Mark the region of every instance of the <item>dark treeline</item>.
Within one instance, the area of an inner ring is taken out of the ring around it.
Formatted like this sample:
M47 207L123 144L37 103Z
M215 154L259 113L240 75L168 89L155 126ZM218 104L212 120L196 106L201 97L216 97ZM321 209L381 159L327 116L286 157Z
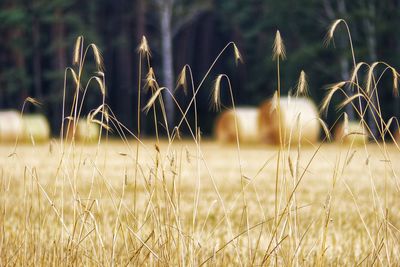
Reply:
M51 121L54 133L58 132L60 124L64 69L72 64L73 45L77 36L83 35L87 44L94 42L101 50L104 58L107 90L107 101L117 116L129 129L136 130L139 55L137 49L143 34L147 37L152 53L151 62L160 84L174 90L176 78L185 64L192 66L195 85L198 84L221 49L230 41L235 41L243 56L244 64L235 65L232 49L225 52L207 79L198 97L198 107L200 124L204 133L210 133L215 112L210 110L211 85L217 74L226 72L231 78L237 105L258 105L262 100L272 95L276 87L276 73L275 64L272 60L272 48L275 32L279 29L286 45L287 60L282 63L283 93L295 88L301 69L307 73L311 96L319 103L325 94L324 85L348 79L353 66L346 30L342 24L335 32L334 45L326 47L323 41L330 24L337 18L343 18L348 22L354 43L357 61L373 62L379 60L386 61L397 69L400 65L400 36L397 31L400 24L400 0L306 0L302 1L294 0L279 1L275 0L107 0L91 1L65 0L3 0L0 4L0 33L2 37L0 44L0 109L16 108L20 109L25 98L31 96L43 103L40 111L45 112ZM390 75L385 75L381 84L380 95L381 106L386 117L399 116L398 99L392 96ZM98 105L101 96L91 92L86 105L86 112ZM176 90L176 96L184 108L187 104L192 94L185 95L182 90ZM341 111L330 108L327 120L331 124ZM171 60L172 68L168 74L175 79L170 81L164 72L168 67L164 60ZM142 127L149 135L153 124L145 120ZM230 106L227 91L222 90L223 105ZM168 39L172 46L172 58L168 59ZM88 63L87 71L93 70L93 63ZM150 96L148 91L144 96L144 101ZM336 97L333 105L342 99ZM175 118L181 117L175 110ZM29 111L34 111L35 107L29 107Z

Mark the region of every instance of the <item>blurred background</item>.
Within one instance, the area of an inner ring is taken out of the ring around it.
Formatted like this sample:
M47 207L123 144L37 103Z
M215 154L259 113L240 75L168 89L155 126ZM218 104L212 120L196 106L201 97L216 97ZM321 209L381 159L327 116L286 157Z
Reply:
M199 83L222 48L230 41L235 41L245 62L236 66L232 49L224 54L208 77L198 97L199 122L204 134L211 134L213 126L213 118L218 114L210 110L212 82L219 73L226 73L231 79L237 105L259 105L262 100L271 96L276 89L276 64L272 59L272 48L276 30L279 29L286 46L287 58L281 65L282 89L283 95L295 87L301 70L305 71L308 77L310 95L318 104L323 99L326 85L348 79L353 66L346 29L341 25L335 32L334 44L326 47L323 42L330 24L336 19L343 18L348 22L353 40L357 61L373 62L379 60L385 61L398 69L400 62L400 0L392 0L210 0L105 0L91 1L69 0L1 0L0 5L0 109L21 109L24 99L30 95L43 103L42 107L28 106L28 112L43 112L49 118L53 133L58 134L60 127L65 68L72 65L72 57L75 40L80 35L84 36L86 44L95 43L101 50L104 58L107 92L107 101L119 119L131 130L136 131L139 54L137 48L143 35L147 37L152 53L151 62L160 85L175 89L176 80L184 65L188 64L192 67L195 85ZM379 87L381 107L386 118L399 115L399 99L392 94L391 76L389 72L383 79ZM95 90L91 91L85 105L86 112L98 106L102 96ZM142 132L152 136L153 121L150 113L143 123ZM182 106L186 107L192 95L185 95L182 90L177 90L175 94ZM326 118L328 124L332 124L340 112L331 107ZM222 89L222 102L230 107L228 91ZM95 71L94 62L89 60L85 72ZM151 93L143 93L143 103L149 98ZM344 99L335 96L333 105ZM175 120L181 118L175 111ZM142 79L148 71L145 67ZM70 84L71 95L74 87Z

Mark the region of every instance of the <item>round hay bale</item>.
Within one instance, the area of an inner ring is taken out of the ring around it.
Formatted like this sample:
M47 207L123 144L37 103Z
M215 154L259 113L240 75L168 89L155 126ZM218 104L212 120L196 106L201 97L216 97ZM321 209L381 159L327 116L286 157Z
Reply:
M319 116L317 108L313 101L308 98L302 97L293 98L287 97L282 97L278 100L269 99L262 103L259 109L258 122L258 126L260 133L261 140L266 143L277 145L279 144L279 118L277 110L277 104L273 101L280 101L280 115L281 121L282 137L286 143L295 144L299 142L303 144L315 143L319 140L320 130Z
M400 144L400 128L396 130L395 131L393 134L394 141L398 144Z
M98 140L99 136L99 131L100 129L98 124L91 122L90 122L85 119L79 119L78 121L76 135L77 140L81 141L85 141L94 142Z
M77 124L76 123L75 137L75 141L82 142L93 142L98 141L100 128L98 124L92 122L88 122L86 118L79 118ZM72 138L74 134L74 127L75 125L72 119L71 121L67 121L65 125L64 135L65 135L67 140L72 140ZM68 130L68 126L69 124L69 128Z
M21 117L19 112L17 111L9 110L11 111L4 111L0 112L0 142L5 143L10 142L14 142L18 139L16 138L21 135L23 131L23 126Z
M49 124L45 116L40 114L31 114L29 115L23 115L22 117L23 131L21 136L19 140L23 141L24 142L32 142L36 143L45 142L49 140L50 136L50 129Z
M253 143L259 141L258 126L257 120L258 116L258 110L253 107L237 107L235 113L233 109L224 111L217 119L215 125L215 134L218 141L226 143L232 143L236 142L236 137L235 116L237 121L239 141L242 143Z
M335 127L334 136L334 138L336 142L340 142L345 144L349 144L353 142L353 144L357 145L361 145L365 143L363 142L368 142L368 138L369 138L368 132L364 125L363 125L358 121L350 121L348 122L347 131L344 126L344 122L342 122Z

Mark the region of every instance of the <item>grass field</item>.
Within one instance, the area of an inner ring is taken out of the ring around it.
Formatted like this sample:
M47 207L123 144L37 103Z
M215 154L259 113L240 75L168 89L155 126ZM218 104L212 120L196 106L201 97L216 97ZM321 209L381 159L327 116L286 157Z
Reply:
M104 141L99 145L78 145L66 148L62 155L59 141L34 146L20 143L14 152L13 145L0 147L0 266L61 265L182 265L297 265L396 265L400 260L399 245L400 209L398 176L400 155L394 145L383 147L372 145L356 147L327 144L317 147L302 147L299 156L297 148L283 152L280 177L277 192L275 186L277 147L265 146L242 146L240 153L242 164L241 172L236 146L225 146L205 139L198 148L192 141L161 142L158 147L155 140L145 140L139 151L139 172L135 172L135 142ZM300 181L297 188L293 190L296 181Z
M350 104L357 116L350 121L345 111L330 128L342 122L343 135L336 138L335 143L327 142L331 131L319 116L302 121L308 111L296 112L291 121L284 120L281 112L280 63L286 56L283 42L277 30L273 51L277 67L277 86L268 115L276 116L275 146L258 145L242 145L237 119L233 120L235 144L225 145L201 138L201 126L198 122L196 95L222 54L232 48L236 63L242 60L240 53L234 42L228 43L218 55L199 84L195 85L190 67L185 64L177 85L192 90L189 104L183 108L174 97L173 91L159 85L150 62L150 52L145 36L139 48L139 66L146 65L145 83L141 84L145 72L139 68L137 126L134 134L122 125L106 102L107 91L100 52L94 43L84 49L82 37L78 37L74 51L74 67L66 69L63 94L61 138L45 144L32 145L24 144L0 146L0 266L56 266L60 265L89 266L308 266L364 265L395 266L400 263L400 219L399 146L386 140L395 140L397 119L393 117L386 122L381 112L378 94L378 84L385 71L393 75L393 94L398 95L398 72L387 63L377 62L370 65L364 62L357 63L351 46L354 69L349 80L329 85L319 113L326 112L335 93L343 95L337 111ZM90 145L75 142L77 123L81 117L101 128L102 138ZM232 112L236 112L233 90L228 76L219 73L212 88L212 106L217 110L226 104L221 102L221 89L230 95ZM102 96L102 104L86 114L82 111L90 83L94 82ZM81 81L86 55L91 48L98 69L88 81ZM151 112L154 125L154 140L141 138L141 120L149 119L140 111ZM179 123L170 128L164 100L166 96L174 102ZM323 143L311 142L306 136L310 121L318 121L317 137L323 128ZM307 97L306 73L302 72L292 99ZM365 89L358 79L363 66L368 70ZM140 92L145 88L153 93L146 103L141 102ZM328 34L329 41L338 24L347 22L340 19L333 23ZM180 139L181 126L187 126L189 133L184 141ZM35 99L28 97L23 104L22 113L26 104L41 105ZM75 91L67 86L67 76L73 79ZM67 94L73 92L71 108L67 106ZM379 77L374 69L380 65L385 68ZM110 131L120 138L111 141L107 138ZM189 124L189 108L195 120ZM375 135L371 129L371 125L378 129Z

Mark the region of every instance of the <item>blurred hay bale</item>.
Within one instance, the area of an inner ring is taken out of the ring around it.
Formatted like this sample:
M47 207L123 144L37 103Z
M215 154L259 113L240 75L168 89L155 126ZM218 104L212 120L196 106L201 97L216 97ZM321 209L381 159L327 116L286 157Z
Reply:
M67 140L72 140L73 135L75 134L75 141L82 142L93 142L97 141L99 137L99 133L100 129L99 125L93 122L89 122L87 119L83 118L79 118L77 123L76 124L76 129L74 134L74 129L75 125L72 119L69 123L67 121L66 125L66 129L65 132ZM69 130L68 128L69 125Z
M400 128L398 129L396 129L393 134L394 141L398 144L400 144Z
M47 119L44 115L40 114L31 114L27 115L22 115L22 126L23 130L19 140L23 142L31 142L36 143L45 142L49 140L50 136L50 127Z
M78 121L76 134L77 140L81 141L85 141L94 142L98 140L99 136L99 129L100 131L99 125L93 122L91 122L85 119L79 119Z
M251 107L238 107L235 112L232 110L227 110L221 113L221 115L217 119L215 125L215 134L218 141L225 143L232 143L236 142L236 135L235 118L236 118L238 129L239 142L244 143L253 143L259 141L259 135L257 119L258 117L258 112L257 108Z
M0 114L0 142L4 143L11 142L15 142L17 139L17 137L22 135L23 131L23 125L21 117L19 111L10 110L8 111L1 111Z
M315 104L311 99L303 97L281 97L279 100L269 99L262 103L259 109L258 124L261 140L266 143L275 145L279 144L279 116L281 119L282 139L287 143L295 144L299 142L302 144L306 144L318 142L320 134L320 126L318 110ZM276 101L280 101L280 117L278 113Z
M334 136L335 141L337 142L341 142L345 144L349 144L352 143L356 145L361 145L365 143L363 142L368 142L369 135L367 130L365 126L358 121L349 121L346 128L344 121L342 122L335 127Z

